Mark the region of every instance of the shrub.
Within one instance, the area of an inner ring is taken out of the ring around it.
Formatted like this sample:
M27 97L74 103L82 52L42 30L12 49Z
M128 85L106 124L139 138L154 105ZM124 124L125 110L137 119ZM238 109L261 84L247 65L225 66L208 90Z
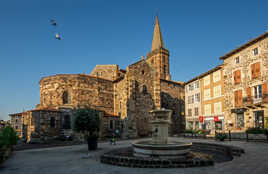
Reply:
M97 142L99 131L100 125L99 112L96 110L88 108L86 108L80 109L80 108L76 110L74 114L75 119L74 120L74 130L77 132L83 133L86 140L87 140L88 144L88 149L91 150L95 150L97 147Z
M268 130L267 129L257 128L248 128L246 131L246 133L251 134L266 134L267 135L268 134Z
M8 126L8 127L3 128L0 132L0 148L5 147L12 147L12 146L17 144L17 142L19 139L19 138L13 128Z
M224 133L216 133L215 138L217 139L215 140L225 141L223 140L227 138L227 135Z
M190 133L190 134L194 133L194 130L190 129L186 129L185 131L184 129L184 133Z

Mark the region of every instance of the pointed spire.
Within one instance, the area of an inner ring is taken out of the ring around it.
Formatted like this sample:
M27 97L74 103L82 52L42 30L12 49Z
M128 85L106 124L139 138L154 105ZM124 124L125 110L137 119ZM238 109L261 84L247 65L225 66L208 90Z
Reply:
M151 51L153 51L160 48L164 48L164 44L162 38L162 36L159 23L158 14L156 14L155 23L153 36L152 45Z

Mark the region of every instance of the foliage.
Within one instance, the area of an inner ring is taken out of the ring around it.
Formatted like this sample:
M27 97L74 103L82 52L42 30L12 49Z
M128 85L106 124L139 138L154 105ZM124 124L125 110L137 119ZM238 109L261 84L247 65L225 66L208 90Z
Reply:
M204 133L207 131L204 130L197 130L196 133L200 135L206 134Z
M268 135L268 129L256 128L248 128L246 131L246 133L251 134L263 134Z
M10 147L16 144L17 144L17 142L19 138L16 133L12 127L8 126L9 127L6 127L2 129L1 128L0 135L0 148L5 147Z
M225 141L223 140L227 138L227 135L224 133L216 133L215 138L217 139L215 140Z
M100 126L99 112L96 110L95 110L88 108L80 108L76 110L74 114L74 126L73 124L74 129L76 132L80 132L87 136L92 137L97 137L98 135L99 130Z

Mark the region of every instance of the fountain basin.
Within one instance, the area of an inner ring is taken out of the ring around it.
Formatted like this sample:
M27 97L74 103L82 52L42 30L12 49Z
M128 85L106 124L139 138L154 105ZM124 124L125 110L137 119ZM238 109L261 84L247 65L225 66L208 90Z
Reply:
M192 143L172 142L170 142L166 144L155 144L151 142L153 141L139 141L132 143L133 151L133 155L137 157L148 157L167 158L185 158L185 155L189 152L192 145Z

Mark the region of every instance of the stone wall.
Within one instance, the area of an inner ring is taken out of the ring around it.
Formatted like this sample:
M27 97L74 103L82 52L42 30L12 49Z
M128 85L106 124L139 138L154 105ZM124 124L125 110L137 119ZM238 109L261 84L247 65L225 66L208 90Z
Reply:
M130 65L127 69L126 77L128 81L127 85L128 87L129 93L126 105L127 105L127 109L128 123L129 121L128 128L129 132L135 137L135 133L139 136L147 136L151 134L151 128L150 124L151 116L149 113L150 110L154 109L154 81L153 81L155 73L148 63L144 60L139 61L134 64Z
M264 110L264 115L267 125L268 123L268 104L262 101L261 105L255 105L247 106L245 102L243 102L242 106L238 107L235 106L235 99L234 92L238 90L242 90L242 96L243 98L247 97L247 88L266 83L268 82L268 37L260 40L254 43L235 53L227 58L225 58L223 63L224 67L224 76L225 96L224 100L225 112L228 122L225 122L226 126L228 130L237 131L244 131L250 127L254 127L254 116L253 112L259 110ZM236 121L237 113L232 113L232 109L240 109L244 115L244 127L241 128L237 127L237 119ZM256 62L260 62L261 75L257 78L251 78L251 65ZM241 70L241 82L236 84L234 83L234 79L233 75L236 70ZM258 48L258 55L253 55L253 49ZM239 57L239 63L236 63L235 58Z
M70 74L66 75L58 75L46 77L42 78L39 83L40 85L40 108L58 108L64 106L70 106L76 108L79 106L89 106L94 109L104 111L110 114L113 114L114 96L113 89L113 85L112 81L107 80L87 75L77 74ZM64 92L68 93L67 97L67 101L65 104L63 99L64 97Z
M96 65L95 67L90 74L90 75L101 78L113 81L114 80L118 79L118 78L123 76L123 75L122 71L119 71L118 65Z
M172 123L169 130L171 134L176 134L182 132L185 128L185 113L184 115L185 110L184 105L185 107L184 100L185 96L184 89L184 85L180 83L175 82L166 80L161 80L161 108L171 109L173 112L172 111L171 121Z

